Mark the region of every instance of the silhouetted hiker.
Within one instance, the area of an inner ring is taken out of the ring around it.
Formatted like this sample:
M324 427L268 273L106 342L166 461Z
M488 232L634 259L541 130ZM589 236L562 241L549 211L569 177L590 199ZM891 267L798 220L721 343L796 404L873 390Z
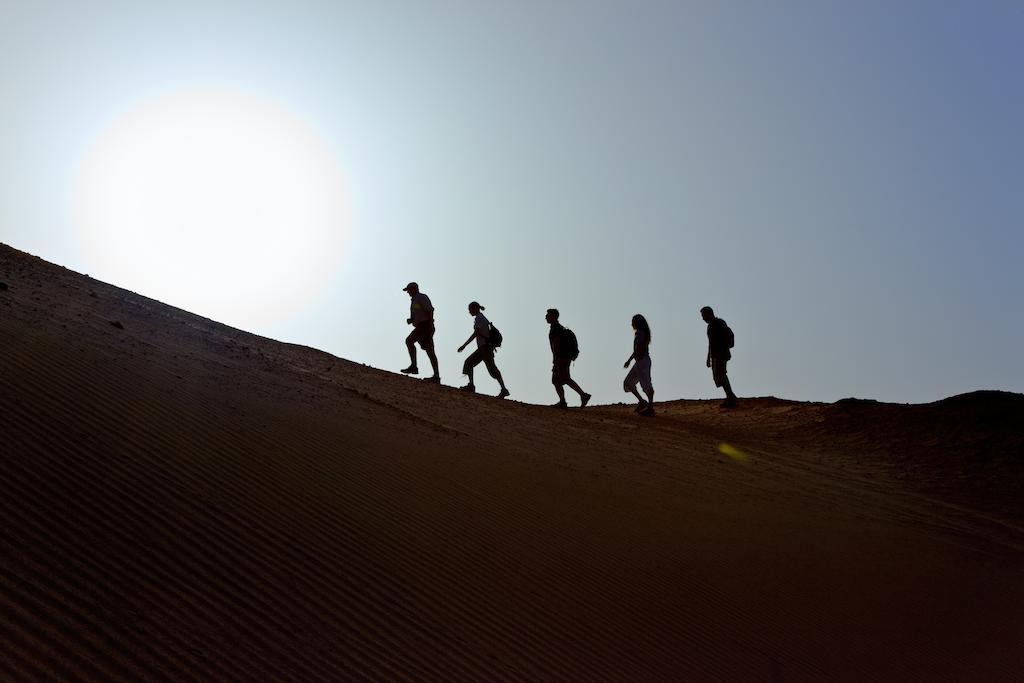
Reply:
M567 385L580 395L581 407L585 407L592 396L586 392L570 377L570 364L579 356L579 348L575 335L572 331L565 328L559 323L559 310L551 308L547 310L545 319L551 326L549 334L549 341L553 356L552 381L560 400L552 407L567 408L563 385Z
M716 387L722 387L726 393L726 399L719 407L731 408L737 406L737 399L732 389L727 373L727 363L731 358L731 349L734 345L734 334L723 319L715 317L713 310L710 306L704 306L700 311L702 318L707 324L708 345L707 366L712 369L713 377Z
M631 323L634 330L633 352L623 366L628 368L631 361L635 362L625 378L623 384L625 391L634 395L638 401L636 412L646 416L653 416L655 413L653 405L654 399L654 390L651 380L651 359L649 353L649 347L652 338L649 325L644 316L637 314L632 317ZM636 388L639 382L648 398L647 402L643 400Z
M475 339L477 343L477 348L466 360L463 367L463 372L468 378L468 384L460 388L468 391L475 392L475 386L473 380L473 368L481 362L484 363L490 375L497 380L501 388L497 397L502 399L510 395L505 385L501 374L494 361L495 348L492 344L491 325L482 312L486 308L475 301L468 305L469 314L474 316L473 333L458 350L460 353Z
M428 296L420 292L417 283L411 282L402 290L407 292L411 299L410 316L406 321L415 327L406 339L406 343L412 365L400 371L406 374L418 374L416 344L419 343L421 347L426 353L432 365L433 375L426 380L439 384L438 363L434 349L433 337L435 333L434 320L434 309Z

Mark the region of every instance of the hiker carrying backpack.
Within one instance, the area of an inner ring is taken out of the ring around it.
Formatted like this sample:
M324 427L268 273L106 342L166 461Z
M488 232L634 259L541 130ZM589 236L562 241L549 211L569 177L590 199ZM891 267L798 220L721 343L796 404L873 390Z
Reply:
M545 319L551 326L548 337L552 355L552 382L560 400L553 406L562 409L567 409L564 387L568 387L580 395L580 406L585 408L591 397L571 376L571 364L579 355L579 345L575 333L559 324L559 313L557 309L548 309Z
M510 395L500 371L494 361L495 349L502 344L502 334L487 319L483 312L485 307L474 301L468 304L468 312L474 318L473 331L469 337L458 349L460 353L472 342L476 342L477 348L465 361L463 367L463 373L468 377L468 383L460 389L475 394L476 388L474 381L474 367L480 363L484 363L490 375L499 383L500 391L497 397L503 399Z
M705 306L700 309L701 318L707 323L708 348L706 364L712 371L712 376L716 387L721 387L726 392L726 400L719 406L723 408L735 408L738 403L737 399L728 376L728 363L732 358L731 350L735 345L735 335L724 319L716 317L713 310L710 306Z

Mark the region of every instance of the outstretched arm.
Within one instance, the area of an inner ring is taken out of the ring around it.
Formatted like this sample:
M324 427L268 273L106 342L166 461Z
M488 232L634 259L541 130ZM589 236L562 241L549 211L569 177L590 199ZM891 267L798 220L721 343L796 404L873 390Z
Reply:
M473 332L464 344L459 347L458 351L461 352L478 336L478 332L475 328Z

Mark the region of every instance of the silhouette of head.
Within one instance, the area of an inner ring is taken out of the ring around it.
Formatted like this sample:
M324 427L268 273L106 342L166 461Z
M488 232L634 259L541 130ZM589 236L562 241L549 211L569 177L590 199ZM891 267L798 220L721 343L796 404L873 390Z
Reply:
M474 316L478 314L486 308L477 302L473 301L468 304L468 308L470 315Z
M649 325L644 316L640 314L637 314L633 316L631 321L633 329L639 331L643 332L647 339L649 344L651 340L651 331Z
M406 291L411 297L416 295L419 291L418 284L414 282L410 282L407 286L403 288L403 291Z
M703 320L708 323L712 322L715 318L713 310L710 306L705 306L699 310Z
M549 324L553 324L558 322L559 316L559 310L552 308L547 309L545 319Z

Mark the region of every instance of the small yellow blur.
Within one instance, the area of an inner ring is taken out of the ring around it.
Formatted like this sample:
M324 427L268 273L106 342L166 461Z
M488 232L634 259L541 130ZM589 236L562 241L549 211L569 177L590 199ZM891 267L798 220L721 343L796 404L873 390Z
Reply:
M719 452L727 456L740 463L745 463L749 462L749 456L733 446L727 443L721 443L718 448Z

